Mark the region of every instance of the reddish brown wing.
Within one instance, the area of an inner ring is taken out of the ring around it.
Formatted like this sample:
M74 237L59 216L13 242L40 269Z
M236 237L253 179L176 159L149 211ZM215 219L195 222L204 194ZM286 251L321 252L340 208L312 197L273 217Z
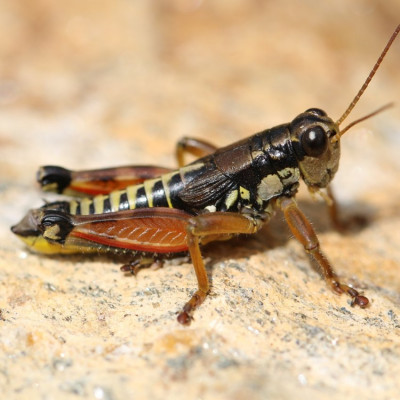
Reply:
M130 185L141 184L144 180L155 178L163 174L173 171L167 168L152 166L131 166L93 170L72 171L58 166L45 166L40 168L37 175L37 179L43 190L48 191L77 195L94 196L100 194L107 194L115 190L120 190L125 188Z
M130 210L97 215L81 216L74 216L72 220L74 227L70 233L70 237L106 246L137 251L160 253L174 253L188 251L186 227L188 219L193 216L180 210L160 207L161 208L149 208Z

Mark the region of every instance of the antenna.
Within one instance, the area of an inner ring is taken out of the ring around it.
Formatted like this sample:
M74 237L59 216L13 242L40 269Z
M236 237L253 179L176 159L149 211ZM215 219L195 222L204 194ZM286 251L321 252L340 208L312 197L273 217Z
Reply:
M359 100L371 81L383 60L390 47L400 31L400 23L396 28L386 45L382 52L361 88L350 104L346 110L336 123L338 127L347 117L353 109ZM356 123L360 121L370 117L383 110L387 108L387 106L385 106L380 109L365 117L352 123L341 132L339 137L352 126Z
M390 108L395 104L393 103L389 103L372 112L350 123L335 136L332 141L333 142L337 141L345 132L355 125L378 114Z

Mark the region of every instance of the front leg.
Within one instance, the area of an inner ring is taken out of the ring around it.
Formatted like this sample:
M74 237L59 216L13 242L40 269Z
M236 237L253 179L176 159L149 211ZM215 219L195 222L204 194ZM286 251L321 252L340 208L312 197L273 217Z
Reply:
M352 297L352 305L356 304L363 308L364 308L369 304L369 300L365 297L359 294L358 291L347 285L341 283L328 260L321 250L317 236L311 224L298 207L294 199L290 197L284 197L278 201L278 204L282 210L286 220L293 234L299 241L303 245L305 250L313 257L318 264L324 276L326 282L334 292L340 294L344 292Z
M228 235L244 233L245 234L252 234L259 230L262 224L262 220L244 216L240 214L230 213L215 212L194 217L189 220L186 231L187 233L187 243L196 275L198 284L198 289L191 298L185 305L178 316L178 322L185 325L191 322L193 312L205 299L210 290L206 271L200 249L199 245L203 236L207 241L207 237L212 236L214 240L220 235L223 239Z

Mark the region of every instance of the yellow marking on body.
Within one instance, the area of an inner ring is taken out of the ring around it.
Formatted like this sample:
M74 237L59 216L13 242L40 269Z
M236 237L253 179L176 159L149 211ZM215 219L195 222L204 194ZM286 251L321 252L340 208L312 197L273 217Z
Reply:
M211 205L204 208L206 209L206 210L210 212L216 212L216 207L215 205Z
M251 155L254 161L257 157L261 156L264 156L265 154L265 152L261 150L255 150L251 152Z
M86 198L84 198L80 201L81 215L89 215L89 209L91 202L92 204L92 199Z
M205 167L203 163L195 163L197 164L193 164L180 168L179 171L175 171L175 173L179 173L181 179L183 183L187 183L188 180L187 179L186 175L195 171L198 171Z
M131 185L133 186L128 186L126 190L127 195L130 209L135 209L136 207L136 203L137 193L138 189L143 185Z
M238 195L238 190L233 190L228 196L225 201L225 206L226 204L227 209L231 208L235 203L237 201Z
M104 199L107 197L103 195L98 195L93 198L94 208L95 214L100 214L104 212Z
M275 196L283 192L283 185L278 175L274 174L271 174L262 179L262 180L258 186L257 189L258 196L264 201L266 201Z
M158 178L154 179L145 180L143 183L143 185L145 190L146 198L147 196L148 205L150 208L153 207L153 191L154 185L161 179Z
M281 170L277 171L278 174L281 179L284 185L294 183L299 181L300 177L300 172L298 168L292 167L288 167Z
M200 169L204 167L204 163L200 162L198 163L192 164L185 166L179 169L183 173L195 171ZM176 171L175 172L176 174Z
M166 199L169 207L172 208L173 208L172 203L170 197L170 184L171 180L175 175L179 175L180 174L175 171L174 172L162 175L161 177L161 181L163 185L164 190Z
M110 193L109 196L111 208L111 212L115 212L119 210L120 201L121 195L122 192L117 190Z
M45 254L58 254L62 253L67 254L80 252L82 250L79 248L71 248L67 246L63 246L62 244L47 241L45 237L39 236L40 237L34 236L27 237L20 237L27 245L35 251Z
M70 214L75 215L76 215L77 208L78 206L78 202L74 200L73 199L70 203Z
M245 188L240 186L240 190L239 188L240 193L240 197L245 200L250 200L250 194L249 190L248 190Z
M54 225L52 226L47 228L43 233L43 237L52 240L56 240L60 239L59 235L60 231L60 226L58 225Z
M56 183L52 183L44 185L41 188L41 190L46 191L53 192L57 192L58 190L58 184Z

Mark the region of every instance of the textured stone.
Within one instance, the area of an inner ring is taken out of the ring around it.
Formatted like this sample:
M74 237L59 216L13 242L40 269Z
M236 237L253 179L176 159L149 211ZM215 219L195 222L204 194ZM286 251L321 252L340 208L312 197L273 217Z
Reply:
M119 0L53 2L46 0L24 1L0 2L0 206L0 350L0 387L4 398L65 399L80 397L102 399L268 399L396 399L400 389L400 271L399 147L400 42L396 43L348 123L393 99L396 107L352 129L343 139L341 167L334 185L346 217L356 212L370 218L366 227L342 236L331 227L322 203L314 203L303 188L299 195L299 204L314 223L324 250L342 278L363 289L372 302L368 309L351 308L348 297L332 295L310 264L300 245L291 238L280 214L257 235L209 245L205 250L213 292L199 309L191 326L185 329L176 322L176 314L195 288L194 272L187 259L167 262L163 269L141 271L137 277L124 277L119 270L121 259L94 256L46 257L30 253L8 229L30 208L40 206L43 196L33 182L38 165L55 164L75 169L128 164L155 164L174 166L174 144L182 135L202 137L222 146L270 126L286 122L309 107L321 107L337 119L358 90L395 26L400 22L400 7L398 1L329 1L325 2L189 1L128 2Z

